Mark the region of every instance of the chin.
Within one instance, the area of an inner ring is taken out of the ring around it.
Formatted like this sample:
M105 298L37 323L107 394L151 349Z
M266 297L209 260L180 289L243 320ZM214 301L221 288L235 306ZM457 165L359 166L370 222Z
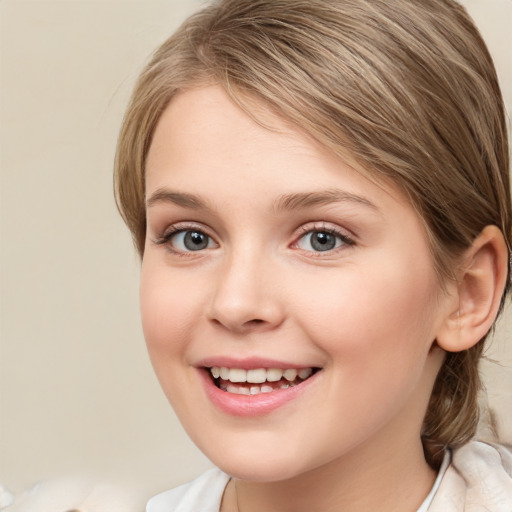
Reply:
M274 482L292 479L321 465L321 462L308 462L300 448L295 447L288 450L284 447L277 449L268 446L259 450L254 442L250 451L244 446L219 447L215 450L203 450L206 456L218 467L224 472L232 477L242 480L256 482Z
M293 470L288 463L281 463L267 460L257 461L237 460L239 461L219 461L218 467L227 474L237 479L254 482L275 482L293 479L304 472L303 468L294 467Z

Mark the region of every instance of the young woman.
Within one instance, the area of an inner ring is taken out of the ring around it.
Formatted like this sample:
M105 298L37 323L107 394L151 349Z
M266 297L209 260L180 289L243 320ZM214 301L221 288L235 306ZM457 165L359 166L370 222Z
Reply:
M158 496L148 503L148 512L427 511L512 510L512 456L503 447L473 441L478 420L479 362L486 339L508 291L511 223L506 122L496 75L487 48L463 8L452 0L220 0L194 15L157 51L137 83L121 132L116 158L116 188L119 206L142 258L141 303L144 332L154 368L168 398L194 442L219 467L189 484Z

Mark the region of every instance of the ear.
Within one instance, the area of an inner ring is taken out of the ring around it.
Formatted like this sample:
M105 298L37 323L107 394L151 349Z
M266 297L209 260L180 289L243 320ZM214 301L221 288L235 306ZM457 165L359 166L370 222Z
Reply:
M454 289L448 300L448 313L436 337L437 343L441 348L449 352L459 352L470 348L479 342L490 330L497 315L508 274L508 250L502 232L495 226L487 226L474 241L462 258L462 263Z

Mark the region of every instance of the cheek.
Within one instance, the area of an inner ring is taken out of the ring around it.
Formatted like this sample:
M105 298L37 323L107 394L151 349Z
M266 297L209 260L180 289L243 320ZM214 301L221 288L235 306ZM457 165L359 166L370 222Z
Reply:
M388 265L379 258L380 264L365 265L359 269L354 266L337 278L323 281L321 286L312 281L308 288L316 290L302 306L301 320L304 329L308 329L310 337L328 353L333 361L343 365L345 371L375 377L376 373L403 372L404 365L419 368L423 365L435 336L436 326L436 310L437 278L431 266L405 261L399 263L393 258Z
M374 274L367 272L345 279L339 283L332 282L321 300L317 299L309 302L303 309L302 324L308 331L309 336L327 355L331 378L325 398L326 402L338 404L330 414L329 421L339 429L351 427L345 425L346 410L350 409L356 430L364 424L367 430L377 429L406 405L413 395L421 410L423 391L428 394L423 383L424 371L430 348L435 337L435 302L431 280L420 277L413 282L401 273L388 273ZM355 439L358 435L354 430L353 434Z
M187 344L192 332L198 323L197 310L203 300L200 294L200 287L189 286L177 272L172 272L163 265L154 264L150 261L143 261L140 285L140 301L142 322L144 334L153 364L157 370L159 365L166 364L173 358L180 355L183 348Z
M164 265L153 265L148 261L143 261L140 285L140 302L143 331L152 365L156 375L166 396L180 417L184 416L192 390L187 384L194 370L187 358L187 349L201 323L198 313L202 306L204 299L201 287L192 286L183 279L179 272L173 272Z

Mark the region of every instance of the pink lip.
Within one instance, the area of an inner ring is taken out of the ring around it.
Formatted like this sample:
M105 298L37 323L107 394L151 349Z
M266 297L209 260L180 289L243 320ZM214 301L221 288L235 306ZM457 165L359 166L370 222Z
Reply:
M216 386L207 367L198 369L206 394L210 400L217 408L230 415L241 417L253 417L266 415L299 397L308 390L315 381L320 372L316 373L298 385L285 389L276 390L270 393L261 393L257 395L241 395L227 392L220 389ZM261 364L247 368L288 368L293 366L278 366L274 360L272 365L263 365ZM246 368L246 366L240 366L238 361L237 365L230 366L237 368Z

